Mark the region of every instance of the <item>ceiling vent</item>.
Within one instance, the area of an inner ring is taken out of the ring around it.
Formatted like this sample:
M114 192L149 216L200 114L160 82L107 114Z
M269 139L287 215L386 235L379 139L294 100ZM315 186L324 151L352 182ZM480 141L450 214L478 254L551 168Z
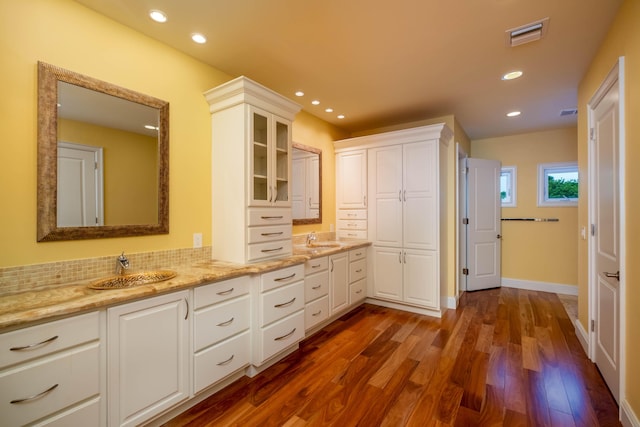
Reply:
M578 113L578 109L576 108L569 108L561 110L560 115L561 116L570 116L577 115Z
M547 17L538 21L515 28L506 31L506 41L508 46L513 47L527 43L539 40L546 35L549 22L549 18Z

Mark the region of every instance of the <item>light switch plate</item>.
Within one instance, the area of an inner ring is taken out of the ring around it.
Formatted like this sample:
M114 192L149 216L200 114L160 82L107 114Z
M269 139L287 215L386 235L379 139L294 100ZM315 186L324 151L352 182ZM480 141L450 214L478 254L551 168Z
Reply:
M193 236L193 248L201 248L202 246L202 233L194 233Z

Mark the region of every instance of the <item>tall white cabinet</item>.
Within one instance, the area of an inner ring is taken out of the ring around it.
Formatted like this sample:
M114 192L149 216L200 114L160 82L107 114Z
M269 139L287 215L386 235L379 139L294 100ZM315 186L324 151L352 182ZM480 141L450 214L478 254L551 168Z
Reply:
M373 299L385 303L408 305L437 315L441 310L441 295L446 295L446 258L443 254L446 240L447 219L445 214L446 204L447 146L453 134L445 124L437 124L355 138L336 142L337 156L366 150L367 166L366 191L368 202L366 211L367 235L373 243L368 295ZM337 188L346 185L337 174ZM353 209L345 209L344 212L358 212ZM340 219L340 207L338 203L338 216Z
M350 146L349 140L334 142L336 150L336 192L337 218L337 238L367 239L367 150L362 148L354 148ZM342 148L343 144L347 146Z
M292 219L291 214L291 124L300 106L287 98L245 77L242 76L206 92L205 97L209 103L212 116L212 258L241 263L253 262L290 255L292 251L291 240Z

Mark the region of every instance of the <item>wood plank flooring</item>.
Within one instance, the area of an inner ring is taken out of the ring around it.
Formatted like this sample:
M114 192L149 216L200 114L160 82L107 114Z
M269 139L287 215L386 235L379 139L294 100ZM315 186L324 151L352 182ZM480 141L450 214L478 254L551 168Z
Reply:
M166 426L498 426L618 426L618 408L596 368L587 358L574 333L574 327L556 294L503 288L463 294L458 310L449 310L439 319L371 305L363 305L304 341L299 350L252 379L241 379L167 423Z

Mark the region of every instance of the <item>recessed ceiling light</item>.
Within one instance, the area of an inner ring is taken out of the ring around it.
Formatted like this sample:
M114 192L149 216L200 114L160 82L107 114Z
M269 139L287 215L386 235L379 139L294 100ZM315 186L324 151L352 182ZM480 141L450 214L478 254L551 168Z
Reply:
M295 92L295 95L299 97L300 97L304 96L304 92L300 91L296 91L298 92Z
M203 44L206 43L207 40L205 36L199 33L193 33L191 37L193 41L199 44Z
M519 111L513 111L508 113L507 112L507 117L515 117L520 115L522 113Z
M159 10L152 10L148 13L152 20L153 20L160 23L163 23L167 21L167 17L165 13Z
M313 100L311 103L314 105L319 105L320 103L320 101L318 100Z
M523 74L523 72L519 70L515 70L517 71L512 71L507 73L502 76L502 80L511 80L516 79L522 76Z
M327 108L326 107L325 112L329 113L333 112L333 109L331 108Z
M342 115L338 115L337 118L340 119L344 119L345 117L345 116L341 114Z

